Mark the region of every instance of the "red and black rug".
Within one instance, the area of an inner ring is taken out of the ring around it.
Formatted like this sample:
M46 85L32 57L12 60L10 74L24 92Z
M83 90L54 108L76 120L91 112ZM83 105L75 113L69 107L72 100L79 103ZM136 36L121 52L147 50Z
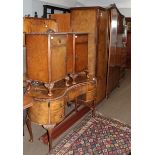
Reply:
M65 137L63 139L58 145L54 147L52 151L48 154L51 155L127 155L130 153L131 149L131 130L130 126L119 121L115 119L105 117L98 113L96 113L96 115L93 119L89 113L80 124Z

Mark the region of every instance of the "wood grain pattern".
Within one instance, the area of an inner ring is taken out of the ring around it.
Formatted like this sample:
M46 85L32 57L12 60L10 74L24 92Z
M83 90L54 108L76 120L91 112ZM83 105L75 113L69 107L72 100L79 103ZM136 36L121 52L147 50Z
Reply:
M51 29L55 31L56 32L58 32L58 26L55 20L42 18L34 18L24 17L23 20L23 32L45 32L49 29Z
M27 58L27 74L28 78L33 80L40 81L45 83L52 82L56 81L61 80L66 77L66 57L67 51L66 53L67 47L67 34L62 35L62 34L43 34L37 33L35 34L26 34L26 38ZM50 36L50 40L49 38ZM49 48L50 46L50 50Z
M38 81L49 82L48 69L48 36L46 35L30 35L26 34L26 61L27 67L26 65L27 71L27 77L30 79Z
M25 95L23 95L23 109L25 109L31 107L33 104L33 98L29 96Z
M95 74L96 55L96 25L96 14L97 14L95 9L91 10L91 9L82 10L78 9L74 8L76 9L71 10L71 27L73 32L85 32L89 33L88 38L88 68L90 75L94 76Z
M53 14L49 15L49 19L52 19L56 21L58 25L58 32L70 32L71 31L70 22L70 13L67 13L63 14Z
M96 82L94 81L86 81L88 82L79 83L75 85L69 86L71 87L66 87L65 85L61 85L63 86L59 88L55 88L55 89L53 92L53 96L49 97L47 94L47 90L44 87L40 86L37 87L33 86L30 90L28 94L28 96L32 97L34 98L33 105L28 110L28 115L31 121L40 125L54 124L58 124L59 123L64 119L65 115L65 104L67 104L67 102L74 100L76 100L77 97L83 94L86 94L87 98L85 98L85 101L90 100L88 101L92 101L95 100L96 94Z
M80 7L76 8L72 8L71 11L71 26L73 31L83 32L87 32L89 33L88 38L88 68L90 75L90 77L96 76L97 78L98 83L97 88L97 102L99 102L103 99L105 98L106 82L107 67L108 51L108 13L105 9L98 7Z

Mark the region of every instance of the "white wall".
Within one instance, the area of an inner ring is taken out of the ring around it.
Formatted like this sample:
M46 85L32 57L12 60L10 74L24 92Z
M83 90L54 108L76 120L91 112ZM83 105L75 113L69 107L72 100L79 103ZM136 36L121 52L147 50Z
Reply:
M23 16L30 14L31 17L32 15L32 0L23 0Z
M38 17L42 17L43 13L43 5L46 3L39 1L41 0L32 0L32 12L34 17L34 13L37 12L38 16Z
M34 13L37 12L38 16L38 17L42 17L43 13L43 5L44 5L48 4L39 0L23 0L23 16L30 14L31 17L34 17Z
M126 17L131 17L131 8L119 8L120 13Z

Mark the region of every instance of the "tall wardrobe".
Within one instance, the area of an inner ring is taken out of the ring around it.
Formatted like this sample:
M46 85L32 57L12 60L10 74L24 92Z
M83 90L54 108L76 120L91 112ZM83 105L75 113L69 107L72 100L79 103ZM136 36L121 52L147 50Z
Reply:
M119 86L119 82L122 77L124 76L125 72L126 54L125 46L126 42L125 28L125 19L124 17L119 11L115 5L112 5L112 6L108 8L109 16L109 40L108 59L108 64L107 77L107 81L106 96L108 97L112 90L118 86Z
M125 36L124 31L124 27L125 23L124 21L124 17L119 11L115 5L111 5L109 8L95 7L85 7L71 8L71 27L72 31L87 32L89 33L88 40L88 65L89 71L92 76L96 76L98 84L97 85L97 102L101 101L111 93L113 89L119 86L119 81L123 76L125 72L126 53L124 40L123 40Z
M88 63L89 73L92 78L95 76L97 79L97 102L99 102L105 98L106 94L106 83L107 71L108 51L108 23L108 19L109 17L108 12L105 8L99 7L80 7L76 8L71 8L71 27L72 31L83 32L87 32L89 33L88 38Z

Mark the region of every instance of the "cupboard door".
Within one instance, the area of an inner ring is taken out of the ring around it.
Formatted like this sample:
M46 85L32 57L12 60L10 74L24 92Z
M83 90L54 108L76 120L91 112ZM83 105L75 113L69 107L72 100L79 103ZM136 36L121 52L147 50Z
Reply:
M69 74L73 73L73 69L74 71L73 66L73 35L71 34L68 35L67 44L67 54L66 58L67 66L67 74Z
M87 70L88 66L88 36L86 35L76 35L75 38L75 72L80 72L86 70Z
M99 15L98 20L99 18L98 35L98 48L96 66L96 75L98 84L97 87L97 101L100 101L105 97L106 93L106 76L107 72L108 48L108 12L101 10L99 10Z
M89 33L88 38L88 67L89 73L92 77L93 76L95 75L96 57L96 45L97 37L96 39L97 23L97 12L95 8L91 9L92 8L77 9L79 8L74 8L72 9L71 10L71 27L73 32L85 32Z
M27 75L29 79L40 81L47 82L49 81L48 74L48 36L46 35L40 35L26 34L26 61L27 67L26 65L27 71Z
M71 31L70 24L70 13L67 13L63 14L51 14L50 13L49 18L55 20L58 24L58 31L61 32L70 32Z
M53 81L57 81L63 79L66 75L66 49L67 49L66 47L67 35L55 35L51 36L51 56L50 60L51 66L51 80Z

